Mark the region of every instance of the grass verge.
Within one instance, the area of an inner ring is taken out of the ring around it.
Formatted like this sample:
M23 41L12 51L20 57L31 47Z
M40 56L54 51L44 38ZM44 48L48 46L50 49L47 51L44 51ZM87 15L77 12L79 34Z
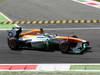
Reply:
M71 70L100 70L100 65L72 65L71 68Z
M0 4L1 3L5 1L7 0L0 0Z
M100 2L100 0L94 0L99 2Z
M9 29L13 27L14 27L16 26L11 24L11 25L4 24L0 24L0 29ZM2 15L0 15L0 22L7 21L9 20L7 19Z

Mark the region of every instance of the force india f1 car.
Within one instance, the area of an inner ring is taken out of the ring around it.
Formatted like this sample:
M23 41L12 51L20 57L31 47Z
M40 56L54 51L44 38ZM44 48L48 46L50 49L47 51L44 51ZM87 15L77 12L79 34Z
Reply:
M54 50L59 50L63 53L69 53L80 54L84 52L89 46L89 42L85 40L81 39L74 35L75 36L62 36L55 34L53 34L45 33L43 29L42 28L40 29L34 29L30 31L22 33L22 28L20 27L16 28L12 28L9 32L8 30L8 45L11 50L20 50L24 48L28 48L29 50L29 48L39 50L39 49L42 50L47 50L45 51Z

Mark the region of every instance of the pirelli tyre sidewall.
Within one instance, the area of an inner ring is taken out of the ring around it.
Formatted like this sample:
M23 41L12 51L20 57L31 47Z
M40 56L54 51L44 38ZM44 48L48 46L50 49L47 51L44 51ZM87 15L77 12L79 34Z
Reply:
M59 47L62 53L68 53L69 49L69 46L67 42L64 42L60 43Z
M13 37L7 39L8 41L8 45L11 50L19 50L19 44L17 39Z

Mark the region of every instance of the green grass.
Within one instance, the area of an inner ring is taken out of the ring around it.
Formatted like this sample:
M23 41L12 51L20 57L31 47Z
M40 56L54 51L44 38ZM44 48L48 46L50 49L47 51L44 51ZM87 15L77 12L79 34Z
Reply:
M16 26L12 25L2 25L4 24L0 25L0 29L11 29L11 28Z
M0 24L0 29L9 29L13 27L15 27L15 25L4 24ZM7 21L8 21L6 18L1 15L0 16L0 22Z
M100 0L95 0L98 1L100 2Z
M71 68L71 70L84 70L85 68L85 66L81 65L72 65Z
M85 0L78 0L81 2L85 2Z
M71 68L71 70L100 70L100 65L72 65Z
M86 69L91 70L100 70L100 65L88 65L87 64Z
M5 1L7 0L0 0L0 4L1 3Z

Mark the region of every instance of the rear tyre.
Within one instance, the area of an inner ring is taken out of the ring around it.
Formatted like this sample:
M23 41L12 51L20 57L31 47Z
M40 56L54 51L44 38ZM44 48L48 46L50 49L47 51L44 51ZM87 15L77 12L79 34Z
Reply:
M19 48L19 44L17 39L13 37L12 38L8 38L8 45L11 50L21 50Z

